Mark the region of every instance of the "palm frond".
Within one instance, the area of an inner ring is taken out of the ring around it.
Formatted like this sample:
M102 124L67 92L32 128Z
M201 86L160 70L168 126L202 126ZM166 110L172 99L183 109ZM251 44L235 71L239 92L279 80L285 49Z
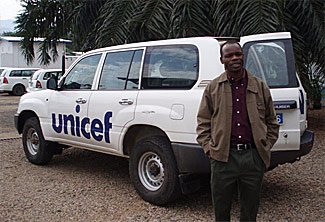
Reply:
M278 6L277 1L273 0L264 1L264 0L253 1L251 0L234 1L224 0L213 1L213 6L214 10L212 14L213 20L214 31L215 35L226 36L239 36L251 34L270 32L276 31L276 28L279 21L278 18L278 14L280 9Z
M211 1L204 0L200 1L179 0L174 3L171 15L171 19L172 25L170 35L169 37L180 37L197 36L212 35L213 31L212 20L210 16L211 6Z
M170 15L172 10L173 2L172 0L153 0L149 1L139 1L138 10L136 10L133 16L130 21L131 29L134 24L137 29L132 31L131 34L139 37L138 41L153 40L159 39L163 39L167 38L171 29Z

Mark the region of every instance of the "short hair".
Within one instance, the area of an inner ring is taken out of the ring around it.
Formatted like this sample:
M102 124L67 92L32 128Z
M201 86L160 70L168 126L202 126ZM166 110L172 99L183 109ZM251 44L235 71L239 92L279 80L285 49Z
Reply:
M222 51L224 46L227 45L233 44L237 44L241 49L242 51L242 48L240 44L239 45L238 41L231 39L233 40L229 40L221 44L220 49L220 56L222 57L223 56L223 52Z

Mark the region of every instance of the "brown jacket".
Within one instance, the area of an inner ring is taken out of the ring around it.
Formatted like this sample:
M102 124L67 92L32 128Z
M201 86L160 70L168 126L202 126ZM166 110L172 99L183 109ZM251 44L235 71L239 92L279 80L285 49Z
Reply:
M225 72L211 82L206 88L202 98L197 118L197 141L203 148L206 154L209 150L211 158L223 162L227 162L229 156L232 116L232 96L231 87ZM270 163L271 149L278 137L279 127L274 108L269 88L263 81L247 72L248 78L248 83L246 93L246 98L247 110L252 131L254 141L258 151L266 166L269 167Z

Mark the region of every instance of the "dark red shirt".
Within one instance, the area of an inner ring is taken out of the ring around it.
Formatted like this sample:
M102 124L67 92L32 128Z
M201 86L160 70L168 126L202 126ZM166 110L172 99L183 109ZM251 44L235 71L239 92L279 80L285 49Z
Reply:
M232 93L232 102L233 106L232 115L231 140L231 144L235 144L250 143L253 141L252 137L252 133L247 110L246 101L246 92L248 80L247 75L244 69L243 76L236 82L228 73L228 79L231 85Z

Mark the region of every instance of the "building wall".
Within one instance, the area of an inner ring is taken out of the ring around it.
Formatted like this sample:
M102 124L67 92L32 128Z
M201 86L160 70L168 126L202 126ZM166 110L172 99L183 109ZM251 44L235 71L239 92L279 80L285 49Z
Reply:
M57 45L57 49L58 55L57 59L55 62L51 62L49 65L45 66L46 65L41 65L39 59L38 59L40 54L39 51L40 43L36 42L34 44L34 49L35 55L33 63L28 65L20 48L20 42L9 42L1 39L0 44L0 67L7 67L28 68L26 67L35 68L61 68L62 66L62 54L65 49L65 43L60 43ZM68 60L67 59L65 67L68 68L71 64L74 61ZM51 52L48 53L51 55Z

